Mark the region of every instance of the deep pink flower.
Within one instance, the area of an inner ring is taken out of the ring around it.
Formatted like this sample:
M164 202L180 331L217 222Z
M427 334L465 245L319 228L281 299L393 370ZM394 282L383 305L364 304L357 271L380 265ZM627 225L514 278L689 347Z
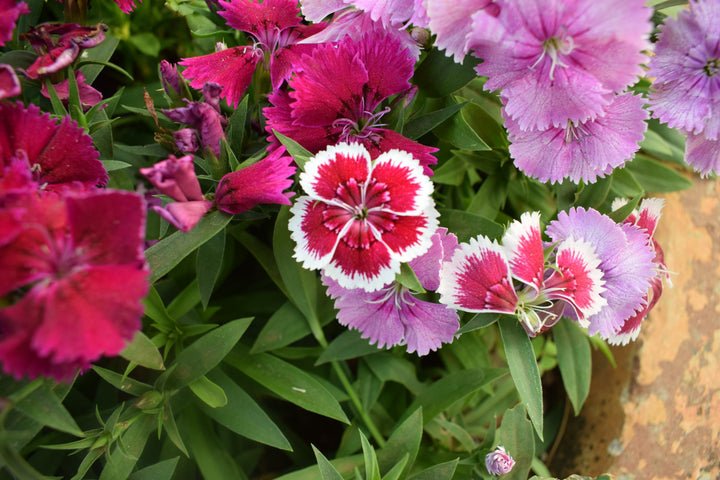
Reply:
M288 79L294 70L294 65L302 54L311 51L314 46L299 44L301 40L323 29L324 24L302 25L297 2L290 0L266 0L259 2L248 0L232 0L228 2L220 1L223 10L217 13L227 20L229 26L252 35L255 40L254 46L241 46L224 49L208 55L183 59L179 64L188 67L182 74L187 78L192 79L190 85L195 88L200 88L205 82L215 82L225 87L222 94L233 107L237 107L252 78L254 70L259 62L264 59L266 68L270 71L273 90L278 90L284 81Z
M459 325L457 312L443 305L420 299L415 292L396 282L391 282L379 290L368 292L361 288L346 289L330 278L323 276L323 283L328 286L327 292L335 301L335 307L338 311L337 319L341 324L360 331L363 338L368 338L371 344L377 343L378 348L389 347L396 345L406 345L409 353L417 352L421 356L437 349L444 343L452 342ZM440 227L431 238L432 244L427 253L408 262L425 290L435 290L439 284L439 273L443 259L451 256L457 245L457 238L452 234L448 234L446 229Z
M652 27L649 20L654 10L644 6L644 0L576 0L571 2L556 0L496 0L499 15L485 9L477 12L467 11L473 17L473 29L468 39L468 46L483 62L476 67L477 73L490 77L483 88L489 91L502 89L501 94L506 103L506 113L516 121L522 130L533 129L543 130L550 126L561 127L570 121L576 124L601 115L604 107L612 101L614 93L621 92L643 74L640 64L646 59L641 51L649 47L648 36Z
M4 46L6 42L12 38L12 33L16 25L17 19L21 15L30 13L30 10L26 3L22 1L19 2L15 0L0 0L0 46Z
M19 95L21 92L21 86L18 78L12 66L5 64L0 64L0 100Z
M215 83L207 83L202 86L203 96L203 101L186 101L188 106L171 109L163 109L163 113L171 120L188 125L197 132L203 147L207 148L218 158L221 153L221 140L226 138L225 129L227 121L221 112L219 104L221 94L223 87ZM178 133L183 147L190 147L194 146L187 130L182 128ZM179 146L181 151L187 151ZM175 137L176 143L179 137Z
M505 474L510 472L514 466L515 462L514 460L506 451L503 446L498 446L495 450L486 455L485 460L485 464L488 471L491 475L497 476Z
M83 73L78 69L75 73L79 96L83 109L87 110L102 100L102 94L94 88L86 83ZM67 79L57 84L53 85L54 90L58 97L66 103L69 98L69 80ZM50 96L47 86L44 82L40 93L49 100Z
M11 199L5 206L21 212L17 218L22 227L11 240L0 246L0 297L20 287L30 288L26 294L13 305L0 309L0 361L5 372L16 377L44 375L65 381L103 355L117 355L140 327L143 308L141 300L148 292L147 269L143 252L145 205L141 196L130 192L93 190L74 194L68 192L63 196L48 194L24 196L21 203Z
M311 55L304 56L298 65L299 72L289 81L290 92L279 91L270 95L269 100L274 106L263 109L268 122L266 128L276 146L280 144L272 134L273 129L291 138L313 153L338 142L361 142L374 158L383 152L396 148L409 152L421 162L427 175L433 175L429 166L438 162L431 154L438 149L422 145L384 127L380 120L389 109L377 111L382 101L391 96L409 91L414 62L405 49L393 38L374 34L365 36L359 43L346 36L338 45L327 44L318 46Z
M361 288L367 291L377 290L391 282L400 270L400 263L409 261L427 251L437 226L437 215L431 195L433 189L432 182L423 174L421 164L408 153L397 150L384 153L372 161L369 151L359 144L340 143L319 153L305 164L305 171L300 176L300 182L307 195L298 198L291 210L293 216L288 224L296 243L295 256L307 269L323 269L325 274L345 288Z
M31 28L23 37L29 40L32 46L37 50L40 55L33 64L28 67L25 73L29 78L36 79L60 71L73 63L83 49L95 47L104 41L108 27L103 24L87 27L74 24L46 24ZM52 35L59 35L58 41L53 41Z
M61 188L68 184L78 183L85 187L104 186L108 181L107 171L98 159L100 153L92 146L92 139L67 115L58 123L47 114L42 114L37 106L31 105L26 108L19 103L0 103L0 165L8 166L12 159L20 155L27 159L32 169L34 179L45 188Z
M643 98L628 93L615 96L611 103L603 108L603 112L597 117L581 123L568 122L564 125L556 127L551 126L544 130L531 129L523 131L517 122L511 118L507 118L505 124L511 144L509 148L515 164L524 173L543 182L561 182L567 178L576 183L583 181L592 183L629 161L640 147L639 142L643 141L648 114L643 108Z
M218 209L231 214L238 214L248 210L260 204L273 204L290 205L291 203L289 199L294 193L284 191L294 183L292 177L296 169L292 164L293 160L292 156L284 155L286 149L282 148L273 152L263 159L249 166L227 174L220 181L215 196L215 202Z

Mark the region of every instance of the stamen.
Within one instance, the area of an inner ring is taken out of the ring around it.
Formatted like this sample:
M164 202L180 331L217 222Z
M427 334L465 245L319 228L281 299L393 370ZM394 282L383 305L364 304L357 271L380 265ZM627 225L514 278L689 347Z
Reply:
M551 61L549 76L552 82L554 79L554 72L556 67L566 67L567 65L562 60L560 55L567 55L571 53L574 48L574 40L563 32L559 36L555 36L548 39L543 42L543 51L539 57L530 68L532 71L544 59L546 54L550 57Z

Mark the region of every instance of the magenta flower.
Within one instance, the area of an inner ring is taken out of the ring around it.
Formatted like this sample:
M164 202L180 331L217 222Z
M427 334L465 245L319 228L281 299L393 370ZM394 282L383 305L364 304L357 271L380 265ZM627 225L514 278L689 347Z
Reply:
M83 49L95 47L104 41L108 27L103 24L87 27L74 24L46 24L36 27L32 27L29 32L23 34L40 55L27 69L24 73L30 78L35 79L58 72L73 63ZM58 41L53 41L52 35L59 35Z
M260 204L271 204L291 205L289 198L295 193L291 192L283 192L294 183L292 177L296 170L291 156L283 155L286 149L282 148L275 151L262 160L240 170L226 174L220 181L215 196L215 202L218 209L231 214L238 214L248 210Z
M488 472L492 475L497 476L505 474L510 472L514 466L515 462L514 460L506 451L503 446L497 446L495 450L487 454L485 458L485 464Z
M200 89L205 82L216 82L224 87L222 95L233 107L237 107L251 80L257 64L264 59L266 67L270 72L273 89L278 90L283 82L288 79L294 70L294 65L302 54L312 50L314 46L299 44L301 40L325 28L323 24L302 25L297 2L290 0L267 0L260 2L249 0L232 0L228 2L220 1L223 10L217 13L227 20L229 26L252 35L256 44L252 46L241 46L224 49L208 55L183 59L179 64L188 67L183 73L186 78L192 79L190 86Z
M226 138L224 130L228 122L221 113L219 102L223 87L215 83L207 83L202 86L203 96L203 101L186 101L188 106L171 109L163 109L163 113L171 120L188 125L191 129L181 129L173 135L179 150L190 154L201 147L197 142L198 136L203 147L207 148L218 158L221 153L221 140Z
M0 165L8 166L14 158L20 156L27 159L32 169L34 179L43 187L53 189L76 183L85 187L104 186L108 181L108 175L102 163L98 160L99 152L93 147L91 138L69 116L63 117L59 124L47 114L42 114L37 106L31 105L26 108L19 103L0 103Z
M78 69L75 73L76 80L80 101L84 110L87 110L102 100L102 94L97 90L86 83L83 73ZM60 100L63 100L66 105L69 98L69 80L67 79L57 84L53 85L55 92ZM47 84L43 83L41 90L41 94L46 98L50 98Z
M19 2L15 0L0 0L0 46L4 46L6 42L12 39L12 33L16 25L17 19L21 15L30 13L30 10L26 3L22 1Z
M384 127L380 120L389 109L377 111L381 102L391 96L409 91L414 62L398 41L389 36L367 35L358 43L347 36L336 45L327 44L318 46L311 55L305 55L297 65L299 72L288 82L292 92L277 91L268 97L273 106L263 109L267 120L267 130L276 145L280 145L272 134L273 129L293 139L313 153L340 142L361 142L374 158L383 152L393 149L408 151L421 162L427 175L433 175L429 166L438 162L430 153L438 150L420 144Z
M517 122L511 118L507 118L505 124L511 144L509 148L515 164L524 173L541 181L562 182L566 177L577 184L581 181L594 182L631 159L639 148L639 142L643 140L646 128L647 112L642 108L643 102L641 97L626 93L615 97L611 103L603 108L603 112L597 117L581 123L568 122L564 125L556 127L551 126L544 130L522 130Z
M416 293L396 282L392 282L377 290L368 292L361 288L346 289L330 278L323 276L323 281L328 287L328 295L335 299L335 307L338 311L337 320L343 325L360 331L363 338L369 338L371 344L377 343L378 348L390 347L396 345L406 345L409 353L416 352L421 356L437 349L444 343L451 343L459 326L457 312L441 304L421 300ZM427 253L408 262L425 290L435 290L439 284L439 271L444 258L451 256L457 245L457 238L452 234L448 234L446 229L440 227L431 238L432 244Z
M580 322L586 324L585 319L599 311L607 302L600 296L604 289L603 273L599 268L600 262L592 247L587 242L570 239L561 242L555 247L546 262L540 227L540 214L536 212L523 214L520 221L512 222L503 238L503 245L481 236L461 245L450 260L444 263L440 277L441 283L438 291L441 295L440 301L451 307L472 312L495 312L515 315L529 334L533 336L551 326L559 320L558 312L569 306Z
M21 86L18 78L12 66L5 64L0 64L0 100L19 95L21 92Z
M305 171L300 176L300 183L307 195L298 198L291 210L293 215L289 223L292 238L296 243L295 256L307 269L323 269L326 275L346 289L362 288L367 291L378 290L393 281L400 268L400 263L410 261L428 250L437 225L437 214L431 195L433 189L432 182L423 174L421 164L407 152L393 150L382 154L373 161L367 149L359 144L340 143L319 153L305 164Z
M565 126L569 120L576 125L603 114L603 109L613 100L613 93L620 92L636 81L637 76L644 74L640 66L646 57L640 52L649 46L648 38L651 28L652 9L644 6L644 0L612 0L608 1L580 0L569 2L554 0L497 0L496 4L500 11L485 9L475 12L468 10L465 14L472 15L473 25L467 44L483 62L475 68L478 73L489 77L484 88L489 91L502 89L501 94L506 103L506 112L523 130Z
M642 322L658 301L663 291L663 279L671 286L669 271L664 260L664 252L654 236L655 229L659 221L664 201L658 198L651 198L642 200L638 209L633 211L626 219L624 223L636 226L645 231L649 238L648 245L655 254L653 260L656 266L656 275L650 280L651 286L645 296L646 305L627 320L617 332L609 336L608 343L616 345L624 345L636 339L640 331ZM613 202L613 211L626 203L623 199Z
M650 246L648 233L637 226L626 223L619 225L606 216L592 209L574 208L567 212L561 212L556 220L547 227L546 232L553 242L561 242L570 239L581 240L591 245L599 259L599 269L603 272L604 290L601 295L607 303L596 313L587 317L586 321L590 336L599 333L606 340L621 330L626 321L647 305L646 295L651 286L651 280L656 276L657 266L653 260L655 253ZM565 315L573 316L566 310Z
M117 355L140 327L143 308L141 300L148 292L147 269L143 252L145 209L143 198L131 192L92 190L80 193L65 192L65 196L50 194L29 194L21 198L10 196L0 199L6 209L15 212L18 228L0 244L0 296L27 289L23 297L14 304L0 309L0 358L4 372L17 377L43 375L65 381L103 355Z
M720 12L720 1L693 1L689 3L689 9L680 11L676 19L667 18L658 35L658 41L655 46L655 55L651 59L648 77L655 77L650 95L650 106L654 117L668 123L670 127L677 128L696 135L704 133L706 139L717 140L720 128L720 45L716 40L720 33L720 26L717 22Z

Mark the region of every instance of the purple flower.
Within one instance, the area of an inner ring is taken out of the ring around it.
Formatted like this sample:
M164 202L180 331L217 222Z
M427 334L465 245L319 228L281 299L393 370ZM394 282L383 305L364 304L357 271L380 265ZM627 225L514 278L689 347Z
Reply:
M248 210L260 204L272 204L291 205L290 198L294 193L284 191L293 184L292 176L295 172L295 167L291 164L293 160L292 156L284 155L286 149L282 148L273 152L263 159L249 166L227 174L220 181L215 196L215 202L219 210L232 214L238 214Z
M635 225L627 224L618 225L609 217L591 209L573 208L566 212L561 212L556 220L547 227L546 233L554 243L570 239L581 240L592 246L599 260L599 269L603 272L604 290L601 295L607 302L598 312L586 318L589 334L593 335L599 332L602 337L607 339L620 330L628 319L647 305L646 295L652 280L656 275L655 253L649 245L649 236L647 232ZM573 316L566 309L566 315Z
M431 31L437 35L436 46L446 51L447 56L453 55L456 63L461 63L470 48L468 44L470 34L472 33L473 19L477 12L486 9L486 13L492 16L497 16L500 12L499 5L491 0L462 0L453 2L451 8L446 0L427 0L427 7L428 25Z
M290 92L280 91L272 93L268 99L274 105L263 110L267 120L267 130L276 146L280 144L272 135L273 129L293 139L313 153L340 142L360 142L370 153L373 158L392 149L402 150L411 153L422 164L427 175L432 175L432 170L428 167L438 162L431 154L436 149L422 145L386 128L381 122L382 117L390 109L378 110L381 102L390 96L409 91L414 62L408 53L395 38L372 33L357 43L348 36L337 44L326 44L318 46L311 55L305 55L297 65L299 71L289 82Z
M315 46L299 44L301 40L321 30L325 24L302 25L296 1L288 0L267 0L260 2L249 0L233 0L228 2L220 0L220 4L224 10L218 13L226 19L229 26L252 35L256 43L252 46L241 46L224 49L208 55L183 59L179 64L188 67L183 73L185 77L192 79L190 85L195 88L201 88L206 82L216 82L224 87L222 95L233 107L237 107L252 78L256 66L262 59L267 59L266 67L270 72L273 89L278 90L282 84L293 73L295 64L301 55L311 51Z
M97 90L85 82L85 78L83 74L80 70L75 70L75 76L81 104L84 110L87 110L102 100L102 94ZM53 87L59 99L64 101L66 105L69 98L69 80L67 79L57 84L54 84ZM50 96L48 89L47 84L43 83L41 90L41 94L49 100Z
M162 111L171 120L189 125L197 134L194 139L188 129L179 130L174 137L180 151L193 152L199 148L197 144L197 135L199 135L202 145L210 150L217 158L221 154L221 140L226 138L224 129L228 122L220 111L219 100L222 87L214 83L206 83L203 87L203 102L187 102L187 106Z
M495 450L487 454L485 460L485 464L488 471L491 475L499 476L500 475L505 474L511 471L515 463L514 459L510 456L502 446L497 446Z
M323 274L323 283L328 286L328 295L335 299L335 307L338 311L337 319L341 324L360 331L363 338L368 338L371 344L377 343L379 348L405 344L409 353L415 352L422 356L440 347L442 343L451 343L459 326L457 312L443 305L422 300L406 287L396 282L389 283L378 290L368 292L361 288L349 289L344 288L327 276ZM439 271L444 258L451 256L457 245L457 238L452 234L448 234L446 229L440 228L431 238L432 244L427 253L409 262L424 289L433 290L439 286Z
M18 78L12 66L5 64L0 64L0 100L19 95L21 92L21 86Z
M705 178L713 172L720 173L720 140L713 140L707 139L703 133L696 135L688 134L686 141L685 152L685 161Z
M615 97L611 103L603 108L603 112L597 117L581 123L568 122L561 126L555 127L551 126L544 130L531 129L522 130L516 120L507 117L505 124L511 144L509 148L515 164L526 175L537 178L542 182L562 182L565 177L576 183L580 181L595 182L598 177L602 177L632 158L644 136L646 128L647 112L642 108L643 102L641 97L626 93Z
M483 88L489 91L501 89L508 116L516 121L520 129L545 129L550 126L563 127L569 121L578 124L602 114L604 107L612 101L614 92L620 92L636 81L637 76L643 73L640 65L646 57L640 52L649 46L647 39L651 28L650 17L653 9L644 6L644 0L579 0L571 2L556 0L497 0L496 4L500 11L496 16L496 9L485 9L475 12L467 11L467 15L472 15L473 25L467 45L483 62L476 67L477 73L490 77Z

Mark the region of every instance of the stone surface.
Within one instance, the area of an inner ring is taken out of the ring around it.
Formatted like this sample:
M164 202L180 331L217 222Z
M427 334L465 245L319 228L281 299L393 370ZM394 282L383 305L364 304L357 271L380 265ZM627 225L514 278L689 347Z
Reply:
M665 195L666 203L656 237L664 249L668 268L675 273L672 277L673 288L666 288L660 301L644 324L638 342L629 346L612 349L619 367L613 368L601 354L594 352L593 379L589 398L579 417L569 419L562 441L550 461L551 471L562 478L572 473L595 475L608 472L623 480L720 480L720 181L696 179L693 187L685 191Z

